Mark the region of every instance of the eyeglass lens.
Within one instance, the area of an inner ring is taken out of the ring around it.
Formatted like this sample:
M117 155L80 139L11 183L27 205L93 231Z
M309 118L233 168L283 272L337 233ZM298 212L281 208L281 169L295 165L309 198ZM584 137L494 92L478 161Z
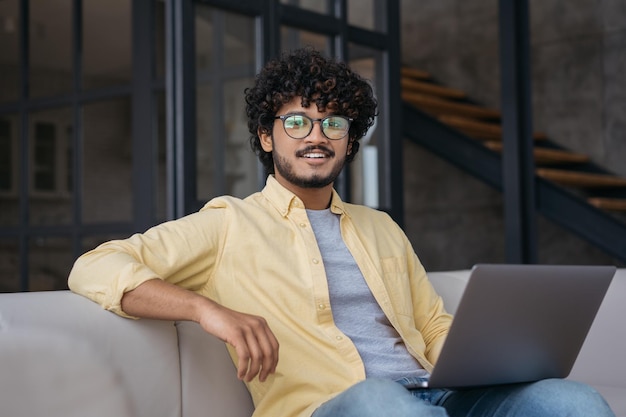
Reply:
M309 135L312 130L314 120L304 115L289 115L286 117L282 118L284 127L287 134L293 138L300 139L304 138ZM333 140L342 139L347 135L350 125L349 120L341 116L329 116L320 120L322 131L326 137Z

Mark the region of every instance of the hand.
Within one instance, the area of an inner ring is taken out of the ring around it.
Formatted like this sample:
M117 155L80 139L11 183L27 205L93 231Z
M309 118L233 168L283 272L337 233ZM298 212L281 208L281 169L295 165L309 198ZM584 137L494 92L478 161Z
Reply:
M198 322L205 331L217 337L234 347L238 358L237 372L238 378L249 382L258 375L261 382L266 380L268 375L274 372L277 366L279 345L277 340L264 319L260 317L242 313L226 308L203 296L158 279L152 279L143 283L133 290L125 293L121 301L123 311L131 316L169 320L189 320Z
M279 343L265 320L261 317L238 312L211 302L211 307L204 310L198 321L204 330L234 347L238 359L237 368L237 375L239 379L249 382L258 375L261 382L265 381L270 373L274 373L278 362Z

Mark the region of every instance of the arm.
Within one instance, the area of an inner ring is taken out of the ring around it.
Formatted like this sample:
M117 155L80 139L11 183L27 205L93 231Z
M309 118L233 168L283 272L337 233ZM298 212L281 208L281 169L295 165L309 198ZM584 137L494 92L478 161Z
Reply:
M133 290L124 294L121 301L123 311L127 314L138 317L169 320L188 320L198 322L204 330L234 347L238 358L237 369L238 378L248 382L258 375L260 381L265 381L268 375L275 371L278 360L278 353L279 345L274 335L263 318L237 312L224 307L201 295L158 279L153 279L143 283Z
M224 210L208 210L154 227L142 234L136 234L127 239L107 242L80 257L70 272L68 283L71 290L98 303L104 308L126 317L177 320L191 320L199 323L204 330L233 346L238 357L237 369L238 377L250 382L257 374L262 381L275 369L278 359L278 342L262 318L243 314L223 307L199 293L205 287L219 259L223 231L219 226L224 224Z

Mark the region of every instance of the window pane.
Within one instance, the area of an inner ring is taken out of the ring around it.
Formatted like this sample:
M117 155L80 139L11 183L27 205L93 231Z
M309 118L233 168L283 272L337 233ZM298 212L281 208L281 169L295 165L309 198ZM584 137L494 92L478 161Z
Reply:
M84 106L84 113L83 196L82 215L84 222L89 223L125 221L131 221L132 215L132 162L133 158L131 139L131 105L129 97L114 100L94 103ZM150 155L138 155L137 157L150 157Z
M384 115L380 115L368 132L360 141L359 154L350 165L351 174L351 191L352 201L358 204L364 204L376 208L380 207L379 182L379 161L384 150L382 139L385 131ZM349 54L352 58L349 63L350 68L372 83L375 95L379 103L384 103L384 88L376 88L383 85L383 67L382 52L372 49L351 44L349 48Z
M328 1L312 0L281 0L281 3L288 5L301 7L301 8L316 12L325 14L329 12Z
M19 222L18 178L20 161L19 157L18 120L16 115L4 115L0 117L0 226L16 226Z
M386 0L348 0L348 23L351 25L358 26L365 29L382 32L386 32Z
M214 107L213 102L215 99L211 84L199 84L196 90L197 121L196 128L197 141L196 145L197 183L196 196L200 201L208 200L216 195L214 188L215 175L214 150L217 147L214 141L218 140L218 135L215 130L215 123L213 111Z
M12 239L7 238L3 239L0 239L0 293L12 292L16 292L20 291L20 283L19 266L20 262L18 242L17 239Z
M20 27L18 7L18 0L6 0L0 2L0 13L2 29L0 32L0 59L0 102L12 101L18 99L20 95L19 58L19 39Z
M72 218L72 191L69 185L72 174L72 112L70 108L54 108L31 114L29 126L30 132L29 144L30 154L30 202L29 207L30 223L34 225L57 225L70 223Z
M31 96L37 96L51 95L72 91L72 0L59 0L52 2L48 0L30 0L29 9L29 39L30 45L29 52L30 66L29 83Z
M107 0L106 2L90 1L83 1L83 85L84 89L104 87L111 85L129 83L131 76L131 2L127 0Z
M197 143L196 147L197 179L197 198L202 201L207 200L218 194L228 193L244 197L258 189L258 182L256 156L252 153L248 144L247 122L244 110L244 89L251 85L255 72L255 21L251 17L230 13L204 6L196 5L196 56L197 80L196 99Z
M155 108L156 114L155 120L157 124L156 130L157 138L157 179L155 200L156 208L155 213L158 222L165 221L167 216L167 175L166 146L166 114L165 93L161 92L155 95L156 104Z
M34 141L33 146L34 150L33 165L33 173L34 189L37 191L54 191L57 179L56 170L57 160L56 160L57 134L56 125L52 123L36 123L34 127Z
M224 67L238 73L242 71L247 73L255 71L255 23L253 18L246 16L222 12L224 19L224 35L223 39L224 57Z
M165 47L166 43L165 6L165 2L162 0L155 0L155 29L153 33L155 48L155 74L158 79L165 77L165 54L166 56Z
M213 67L214 53L213 48L215 41L215 29L214 31L216 17L213 8L200 4L196 4L195 11L195 28L196 32L195 36L196 44L196 69L199 77L202 77L203 72L210 71Z
M224 87L226 138L227 143L225 164L226 176L226 193L232 195L243 198L258 190L259 186L259 170L258 159L249 145L249 133L247 127L247 118L245 112L245 101L243 97L243 90L253 84L253 77L225 83Z
M37 237L31 239L29 243L29 291L39 291L67 289L67 279L74 260L72 253L72 247L70 238L52 237Z
M315 33L293 28L285 26L281 28L281 49L286 50L292 50L301 47L310 46L324 53L329 54L331 41L327 36L321 35Z

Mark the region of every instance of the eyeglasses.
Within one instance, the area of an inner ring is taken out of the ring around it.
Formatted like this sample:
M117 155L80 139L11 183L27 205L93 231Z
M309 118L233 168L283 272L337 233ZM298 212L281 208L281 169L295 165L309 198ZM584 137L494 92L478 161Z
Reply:
M329 116L319 119L314 119L302 114L285 114L287 115L276 116L275 119L282 119L284 129L288 136L295 139L303 139L309 135L312 131L314 122L320 122L321 130L325 137L331 140L337 140L342 139L348 135L350 125L353 119L342 116L334 115Z

